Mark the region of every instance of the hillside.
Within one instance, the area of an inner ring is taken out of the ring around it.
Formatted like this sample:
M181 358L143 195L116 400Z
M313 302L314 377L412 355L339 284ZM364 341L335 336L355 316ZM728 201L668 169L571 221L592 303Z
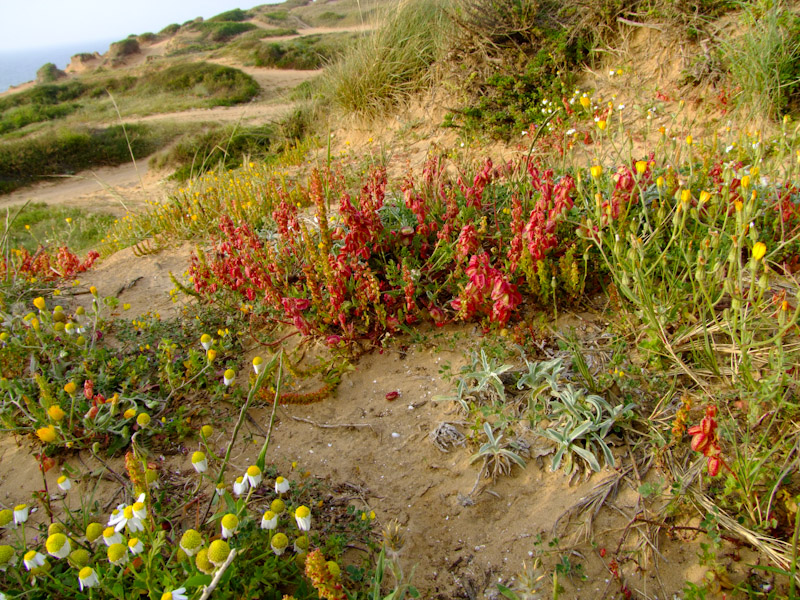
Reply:
M798 412L800 212L798 132L800 7L797 3L645 2L291 0L225 13L121 40L102 55L77 55L64 74L42 69L46 81L0 96L0 206L6 214L0 282L0 590L7 598L273 598L278 599L795 598L798 579Z

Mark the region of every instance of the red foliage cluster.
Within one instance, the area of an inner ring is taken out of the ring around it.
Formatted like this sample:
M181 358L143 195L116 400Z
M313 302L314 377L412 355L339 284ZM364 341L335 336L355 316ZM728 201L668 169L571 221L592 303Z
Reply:
M454 182L445 175L441 161L432 159L427 163L419 182L409 175L401 186L402 204L387 205L387 175L383 168L373 170L365 179L357 198L345 190L343 178L334 177L328 172L311 172L307 194L315 208L314 226L303 220L286 192L276 198L272 216L278 236L263 239L244 223L236 225L228 215L221 218L219 238L210 257L194 256L190 270L195 290L207 296L224 289L240 294L250 302L261 299L271 318L294 325L301 333L326 339L330 345L350 344L361 339L376 342L384 333L397 331L402 324L429 318L439 326L456 319L481 318L504 327L522 300L515 271L525 251L538 261L555 252L559 242L555 228L573 204L574 181L569 176L556 180L551 169L543 172L525 163L496 168L487 159L468 187L461 176ZM327 208L332 198L338 198L338 214L329 225ZM513 210L498 211L497 197L509 197L509 187ZM503 248L508 239L509 211L514 239L510 250ZM417 224L410 226L399 211L411 211ZM503 194L488 193L490 186L503 186ZM524 206L533 206L526 218Z
M70 278L89 269L100 256L97 251L90 251L83 262L66 247L62 247L53 255L41 246L32 256L26 249L13 250L10 260L3 260L0 264L0 277L4 278L10 275L33 277L41 280L48 281L60 278Z
M717 475L722 464L721 452L718 441L718 437L716 417L717 409L713 405L706 408L706 414L699 424L688 429L687 433L692 436L691 445L692 450L700 452L707 457L708 471L712 477Z

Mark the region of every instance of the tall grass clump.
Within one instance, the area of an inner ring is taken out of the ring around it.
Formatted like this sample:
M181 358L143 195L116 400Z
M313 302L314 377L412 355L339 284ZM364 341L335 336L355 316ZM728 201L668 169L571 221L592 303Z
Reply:
M769 118L777 116L796 102L800 81L800 17L791 12L783 2L774 3L760 2L747 6L742 15L743 31L740 35L721 43L733 85L738 89L737 106L747 108L751 115L758 115Z
M443 56L453 29L453 25L448 13L449 3L444 0L429 2L418 0L410 0L402 3L384 18L380 27L357 41L338 61L330 66L325 76L325 87L332 102L345 111L365 116L375 116L429 85L433 79L432 65Z

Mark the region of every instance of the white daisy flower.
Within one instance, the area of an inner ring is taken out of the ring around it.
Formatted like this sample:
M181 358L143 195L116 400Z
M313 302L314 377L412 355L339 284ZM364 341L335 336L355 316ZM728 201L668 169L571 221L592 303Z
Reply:
M123 538L121 534L112 525L103 530L103 540L106 546L110 547L115 544L122 544Z
M261 529L266 529L271 530L277 528L278 519L278 515L271 511L272 510L267 510L262 517L261 524Z
M134 513L134 505L126 506L121 512L114 527L115 531L120 532L127 526L129 532L133 533L144 530L141 518L136 517Z
M172 591L168 591L163 593L160 600L187 600L187 596L185 593L186 590L183 586Z
M19 525L26 522L29 516L29 509L28 505L24 504L16 505L13 513L15 525Z
M223 382L225 386L230 386L235 379L235 371L232 369L227 369L223 375Z
M213 343L213 338L208 334L203 334L200 339L202 347L207 351L212 347Z
M253 358L252 365L257 376L263 371L264 367L263 360L259 355Z
M72 485L71 481L64 474L57 479L57 484L60 489L65 492L71 489Z
M236 497L240 496L246 492L248 488L248 481L244 479L245 478L240 476L234 481L233 488L233 492Z
M134 555L141 553L144 549L143 544L140 539L136 538L131 538L128 542L128 550Z
M49 554L59 559L64 558L70 554L71 550L71 546L68 538L62 533L55 533L48 537L45 546Z
M295 518L299 529L303 531L307 531L310 529L311 521L311 513L309 508L303 505L300 505L295 512Z
M207 472L208 464L206 456L203 452L198 451L193 453L191 460L193 466L198 473L202 473Z
M276 494L283 494L288 492L290 487L289 481L281 476L277 476L275 483L275 488Z
M257 488L260 484L263 478L261 469L257 465L252 465L247 469L245 477L250 487Z
M99 584L99 580L94 570L91 567L87 566L80 570L79 574L79 578L80 590L82 591L86 588L90 588L95 586Z
M45 559L44 555L35 550L31 550L24 555L23 560L26 570L30 571L35 568L44 565Z
M231 513L227 513L221 520L222 537L225 539L232 537L235 533L237 528L238 528L239 520L237 516Z

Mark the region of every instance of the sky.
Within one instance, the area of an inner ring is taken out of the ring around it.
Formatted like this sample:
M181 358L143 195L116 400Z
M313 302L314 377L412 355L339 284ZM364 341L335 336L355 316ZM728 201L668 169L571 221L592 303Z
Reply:
M247 9L260 4L273 3L278 0L251 0L244 4L235 0L0 0L0 51L10 51L71 45L75 43L124 38L131 34L157 31L172 23L182 23L200 16L208 18L227 10L238 8Z

